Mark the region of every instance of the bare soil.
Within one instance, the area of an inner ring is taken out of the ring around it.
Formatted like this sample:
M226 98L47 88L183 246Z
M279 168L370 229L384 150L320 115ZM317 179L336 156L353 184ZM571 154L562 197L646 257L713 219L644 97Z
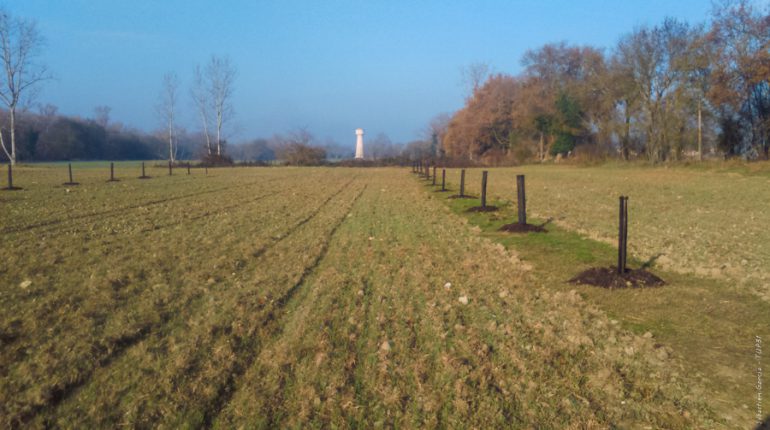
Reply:
M501 231L516 233L541 232L548 232L542 225L525 224L521 224L517 223L513 223L504 225L498 230Z
M660 278L644 269L627 269L624 273L619 274L616 267L598 267L587 269L568 281L577 285L586 284L610 289L623 288L637 288L658 287L666 283Z
M493 212L498 210L497 206L493 206L487 205L489 206L480 206L472 207L467 210L467 212Z

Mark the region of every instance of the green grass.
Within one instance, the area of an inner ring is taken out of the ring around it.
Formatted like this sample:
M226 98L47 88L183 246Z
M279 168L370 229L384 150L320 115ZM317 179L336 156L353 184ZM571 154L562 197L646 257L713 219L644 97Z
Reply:
M656 267L653 261L630 258L629 265L636 268L646 263L652 263L653 271L667 281L666 287L652 289L607 290L588 286L577 287L565 281L588 267L615 265L617 257L616 248L606 242L594 240L572 230L551 223L547 225L548 233L511 234L497 231L500 226L516 219L515 206L503 205L502 211L491 214L468 214L467 208L478 204L478 200L446 200L453 212L466 218L481 229L482 235L515 251L521 260L533 266L532 275L536 283L553 291L564 292L576 289L588 302L596 305L624 327L640 335L650 332L657 343L670 347L683 373L695 376L706 388L708 398L729 426L741 428L752 422L756 408L756 361L754 355L754 336L770 339L770 304L759 295L751 282L693 275ZM592 197L580 191L583 182L574 180L572 168L566 168L568 176L558 167L534 169L541 176L559 177L563 175L570 178L569 182L549 181L548 188L557 188L566 195L578 194L583 201L570 200L572 204L589 207L600 204L596 200L607 193L601 192ZM614 176L639 175L638 168L624 169L602 167L583 169L584 174L610 179ZM693 180L682 184L672 184L682 191L703 186ZM495 183L498 188L511 187L512 181L501 184L499 180ZM765 396L762 409L768 410L770 403ZM498 170L491 170L490 177L499 179ZM659 169L648 171L653 177L661 174ZM651 241L662 241L666 238L649 237ZM535 218L527 221L536 224L543 220ZM535 192L533 199L543 198L542 194ZM546 212L539 201L538 212ZM632 216L645 210L640 208L632 212ZM766 248L767 244L754 243L758 247ZM713 234L718 237L724 233L718 231ZM763 357L761 365L769 362Z

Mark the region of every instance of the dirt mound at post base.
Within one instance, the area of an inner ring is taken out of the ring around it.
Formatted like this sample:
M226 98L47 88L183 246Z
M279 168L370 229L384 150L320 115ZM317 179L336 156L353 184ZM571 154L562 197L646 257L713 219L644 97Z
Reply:
M510 223L502 226L498 231L503 231L516 233L539 232L548 232L542 225L522 224L516 223Z
M643 269L627 269L625 273L621 274L617 274L617 267L603 267L599 268L591 268L579 274L567 282L578 285L585 284L611 289L618 288L639 288L658 287L666 284L664 281L655 275Z
M448 197L450 199L476 199L477 197L469 195L453 195Z
M498 210L498 208L494 206L479 206L475 207L472 207L467 210L467 212L493 212Z

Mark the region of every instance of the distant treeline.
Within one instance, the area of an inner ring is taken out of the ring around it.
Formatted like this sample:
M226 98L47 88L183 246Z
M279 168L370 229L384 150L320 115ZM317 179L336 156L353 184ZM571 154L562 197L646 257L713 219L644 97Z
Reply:
M165 143L157 137L116 125L99 124L95 120L67 117L54 114L35 114L27 112L18 116L16 128L18 159L25 161L95 160L106 159L118 160L123 159L150 159L157 158ZM7 112L0 112L0 115L7 115ZM8 134L7 130L2 132Z
M464 107L453 115L447 126L438 132L442 150L432 155L496 163L514 162L577 154L589 157L645 158L653 162L703 156L739 156L749 159L768 159L770 147L770 8L760 10L750 1L728 1L716 4L709 24L693 25L669 19L654 27L639 27L627 34L608 52L595 47L555 43L527 52L521 60L525 70L519 75L491 74L485 63L472 64L465 72L471 91Z
M18 114L16 132L18 159L22 161L119 160L137 160L166 159L168 155L168 144L161 130L153 134L128 128L118 123L110 123L106 115L95 119L63 116L56 113L56 108L50 105L40 107L38 114L30 111ZM300 128L285 134L278 134L268 138L257 138L247 142L229 145L224 141L225 151L228 159L250 163L281 163L295 165L316 165L353 158L354 148L352 139L350 145L342 145L332 140L319 141L308 131ZM435 149L430 142L418 140L405 145L392 143L386 134L380 133L366 143L366 158L369 164L396 163L403 159L428 157ZM177 135L178 149L177 159L206 159L205 138L201 133L193 134L180 130ZM0 110L0 117L8 114ZM8 130L3 130L7 138Z

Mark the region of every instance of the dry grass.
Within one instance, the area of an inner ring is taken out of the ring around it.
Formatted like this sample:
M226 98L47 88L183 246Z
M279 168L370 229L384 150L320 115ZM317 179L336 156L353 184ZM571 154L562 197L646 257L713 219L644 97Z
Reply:
M106 428L126 425L133 427L475 427L604 428L610 426L684 428L709 426L713 419L698 387L660 345L613 325L601 310L585 303L574 291L555 292L537 285L539 281L513 253L481 237L431 193L400 169L220 169L165 178L158 168L149 182L128 178L129 166L117 169L124 181L107 184L96 169L75 178L83 184L69 192L58 185L61 168L20 168L16 182L26 190L1 194L3 243L0 274L0 422L2 426Z
M490 194L505 208L499 215L471 217L471 222L479 226L487 237L517 251L522 259L533 267L535 282L553 291L566 292L576 287L565 282L588 267L609 266L616 263L617 207L619 194L630 195L630 226L631 266L637 268L646 263L667 282L667 286L649 290L608 291L598 288L578 287L579 294L606 312L623 326L639 334L652 335L656 342L668 346L685 373L702 382L709 398L730 428L750 428L755 417L757 367L769 364L766 353L758 363L754 354L754 338L770 339L770 305L768 301L768 232L756 220L763 212L769 197L766 172L756 168L750 171L733 166L713 165L704 167L659 168L623 166L582 167L562 166L530 166L514 169L491 169L489 176ZM495 231L502 225L515 219L515 174L526 173L528 208L541 221L552 218L557 222L549 224L547 234L512 235ZM467 172L472 191L480 180L480 170ZM474 203L448 202L459 215ZM751 258L737 270L727 270L735 262L745 258L749 249ZM766 412L770 407L770 402L765 395L761 405ZM664 247L666 255L651 259ZM452 171L449 177L458 178L460 173ZM715 269L721 259L727 263Z
M622 195L630 196L629 242L630 252L643 261L654 259L656 266L667 270L707 277L729 279L750 286L765 300L770 302L770 232L766 225L768 203L770 199L770 175L760 165L743 169L722 165L700 168L675 167L669 168L610 166L588 168L569 166L531 166L509 169L493 169L490 173L490 194L515 203L515 174L525 174L527 182L528 211L543 219L553 218L557 224L597 240L615 244L617 239L618 197ZM480 182L480 170L474 169L466 174L473 193ZM447 173L453 178L460 175L453 171Z

